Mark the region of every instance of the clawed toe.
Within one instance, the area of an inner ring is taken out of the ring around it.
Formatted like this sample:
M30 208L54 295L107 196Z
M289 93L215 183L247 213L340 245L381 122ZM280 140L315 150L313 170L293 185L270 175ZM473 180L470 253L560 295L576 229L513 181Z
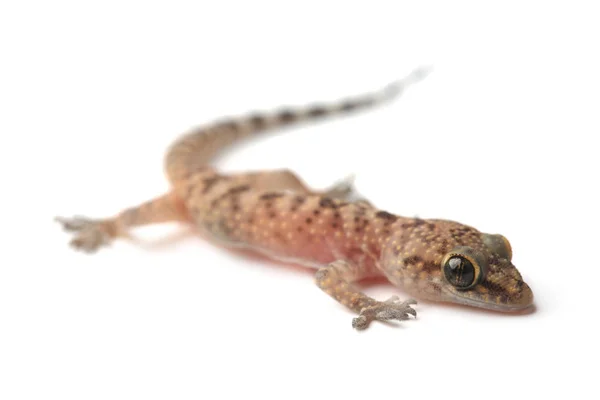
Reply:
M352 327L358 330L362 330L367 328L370 322L364 315L360 315L357 317L352 319Z
M354 192L354 177L355 176L351 175L336 183L325 191L324 194L329 197L340 199L346 199L350 197Z
M75 249L90 253L94 252L101 247L109 244L110 242L111 236L104 223L84 217L76 217L70 218L56 217L55 220L62 225L65 230L68 231L75 232L74 238L70 241L70 245Z
M361 312L359 316L353 319L352 324L354 328L359 330L367 328L371 321L376 320L385 321L394 320L403 321L409 319L409 315L416 317L417 312L410 306L418 303L413 299L411 299L401 302L397 296L393 296L383 302L379 302L372 306L364 308Z
M67 231L79 231L95 223L94 221L88 218L83 217L79 216L74 217L70 218L59 217L55 217L55 221L61 224L63 228Z
M110 241L109 235L105 232L100 229L85 229L87 230L80 231L78 235L72 239L70 243L72 247L90 253L95 251L99 248L103 246L108 245Z

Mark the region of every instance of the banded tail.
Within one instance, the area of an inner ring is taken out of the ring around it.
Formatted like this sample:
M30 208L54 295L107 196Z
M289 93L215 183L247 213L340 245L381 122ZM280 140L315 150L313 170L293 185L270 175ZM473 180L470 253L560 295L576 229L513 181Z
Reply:
M184 135L173 143L167 153L165 160L165 167L168 178L172 184L186 179L194 173L206 168L213 157L220 151L232 143L256 133L265 132L285 126L311 121L340 114L344 114L372 107L391 100L402 94L407 87L423 79L429 72L428 68L422 67L414 70L404 78L390 84L378 91L327 104L315 104L303 107L288 108L266 113L256 113L236 118L227 119L196 128Z

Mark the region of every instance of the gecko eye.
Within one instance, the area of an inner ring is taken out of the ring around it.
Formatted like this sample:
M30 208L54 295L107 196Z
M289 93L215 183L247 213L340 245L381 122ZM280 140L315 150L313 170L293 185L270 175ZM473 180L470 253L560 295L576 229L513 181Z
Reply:
M472 256L466 252L459 253L455 251L450 253L446 256L442 265L442 268L444 276L447 281L458 289L468 289L481 282L484 274L481 264L476 261L476 257Z
M446 280L454 286L462 289L470 287L475 280L475 269L472 263L466 258L457 255L449 258L444 265L444 273Z

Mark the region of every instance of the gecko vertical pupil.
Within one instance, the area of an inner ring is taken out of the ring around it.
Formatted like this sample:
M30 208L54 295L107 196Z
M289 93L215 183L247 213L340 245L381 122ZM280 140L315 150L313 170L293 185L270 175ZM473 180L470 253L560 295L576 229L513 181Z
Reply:
M476 274L474 266L467 258L460 256L453 256L447 260L444 266L444 273L447 281L457 288L468 288L474 283Z

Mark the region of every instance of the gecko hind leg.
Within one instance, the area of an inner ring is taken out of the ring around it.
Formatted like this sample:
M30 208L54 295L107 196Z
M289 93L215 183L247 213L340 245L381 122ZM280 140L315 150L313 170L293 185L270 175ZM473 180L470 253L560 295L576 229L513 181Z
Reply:
M330 186L322 190L318 190L311 188L295 173L286 169L263 172L246 174L239 177L240 181L252 184L257 190L286 190L308 195L313 194L356 203L361 204L367 207L373 207L373 204L364 198L357 195L354 184L354 175L349 175Z
M355 176L353 175L349 175L336 182L332 185L324 190L315 192L324 196L342 200L349 200L355 192L355 188L354 184Z
M75 234L69 244L75 249L90 253L97 251L101 247L109 245L115 238L128 236L128 231L132 228L148 224L186 220L183 204L171 193L134 207L126 209L111 218L101 219L94 219L81 216L76 216L69 218L55 216L55 220L63 226L64 230L69 231Z
M352 286L352 283L368 276L368 272L357 266L342 260L338 260L318 270L315 276L317 286L340 303L354 311L360 314L352 320L352 327L358 330L365 330L373 320L385 321L394 320L403 321L408 319L409 315L416 316L416 311L410 306L418 303L413 299L409 299L401 303L396 295L383 302L375 300L361 292Z
M329 187L322 190L316 190L311 188L295 173L287 169L272 171L246 174L242 179L253 184L255 188L266 190L288 190L304 194L316 194L343 200L349 200L355 191L354 186L354 176L350 175L340 180Z
M320 192L312 192L317 193L327 197L348 201L368 207L374 207L372 203L368 200L363 197L358 195L354 185L355 175L349 175L341 180L335 183L331 186Z

